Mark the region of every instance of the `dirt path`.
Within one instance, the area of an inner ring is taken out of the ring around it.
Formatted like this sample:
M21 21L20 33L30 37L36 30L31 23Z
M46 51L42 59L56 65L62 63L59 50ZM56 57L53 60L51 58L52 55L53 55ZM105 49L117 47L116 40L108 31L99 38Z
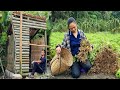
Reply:
M114 76L116 75L107 75L100 73L102 74L92 74L88 75L84 73L82 73L80 77L77 79L119 79ZM75 79L73 78L72 78L70 74L67 74L65 73L60 75L54 76L52 76L48 79ZM50 76L51 75L50 70L50 68L48 68L47 71L48 76Z
M35 75L37 76L33 79L75 79L73 78L72 78L70 74L66 73L60 74L62 75L52 76L51 73L50 69L48 66L47 71L45 74L39 75ZM119 79L114 76L116 75L106 75L101 73L99 74L92 74L88 75L84 73L82 73L80 77L76 79ZM2 79L2 77L0 74L0 79ZM26 79L31 79L27 77L26 77Z

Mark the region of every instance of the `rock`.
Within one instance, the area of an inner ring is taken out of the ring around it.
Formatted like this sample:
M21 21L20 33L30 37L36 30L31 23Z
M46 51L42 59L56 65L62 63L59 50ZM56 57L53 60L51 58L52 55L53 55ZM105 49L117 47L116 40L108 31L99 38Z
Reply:
M12 79L22 79L22 76L19 74L13 74Z

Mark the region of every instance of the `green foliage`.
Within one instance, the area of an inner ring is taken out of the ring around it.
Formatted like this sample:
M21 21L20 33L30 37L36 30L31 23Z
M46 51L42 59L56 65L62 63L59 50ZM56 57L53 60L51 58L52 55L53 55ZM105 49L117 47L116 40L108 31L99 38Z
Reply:
M57 32L53 33L52 31L50 38L50 55L52 58L55 54L55 47L59 44L61 44L64 37L63 33Z
M63 31L67 31L67 19L71 16L75 18L77 22L79 28L83 30L83 31L87 33L88 32L92 32L90 33L94 32L103 31L103 32L105 31L109 31L113 33L117 33L115 32L119 33L120 31L119 29L120 25L119 11L52 11L51 14L51 16L53 24L51 25L52 29L52 31L61 31L59 32Z
M90 53L89 58L92 63L93 63L96 55L102 47L106 45L106 46L110 46L114 51L120 54L120 34L112 34L108 32L98 32L96 33L85 33L85 34L87 38L93 46L94 47L92 52ZM51 46L50 54L52 58L55 54L55 46L62 43L62 41L64 37L64 31L63 33L57 32L52 32L50 38L50 48Z
M1 57L5 56L7 52L6 51L6 42L8 37L7 36L7 31L10 23L9 12L7 11L1 11L0 14L1 14L0 21L0 32L1 30L0 35L0 47L1 53Z
M59 20L54 23L53 22L53 27L52 31L58 32L56 31L63 32L64 32L68 30L67 28L67 24L66 20L59 19Z
M5 45L7 40L7 33L6 32L2 32L1 36L0 37L0 45Z

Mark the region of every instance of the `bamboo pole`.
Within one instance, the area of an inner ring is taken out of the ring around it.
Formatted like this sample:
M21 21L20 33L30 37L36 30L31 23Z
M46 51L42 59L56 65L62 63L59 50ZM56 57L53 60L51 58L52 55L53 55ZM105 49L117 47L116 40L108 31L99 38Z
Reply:
M27 44L30 45L35 46L46 47L51 47L47 45L42 45L32 44Z
M47 74L47 48L48 47L45 47L46 51L45 49L46 52L45 56L46 54L46 66L45 69L46 67L45 71ZM45 29L45 45L47 46L47 33Z
M20 73L22 76L22 11L20 11Z

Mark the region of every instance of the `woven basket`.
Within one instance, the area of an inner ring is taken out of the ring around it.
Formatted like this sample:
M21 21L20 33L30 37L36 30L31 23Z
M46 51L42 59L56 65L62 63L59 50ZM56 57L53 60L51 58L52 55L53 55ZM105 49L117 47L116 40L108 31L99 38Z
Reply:
M57 75L62 73L71 67L69 66L72 66L73 62L73 57L71 53L68 49L64 48L62 48L61 51L60 55L55 59L51 65L51 71L52 75Z

